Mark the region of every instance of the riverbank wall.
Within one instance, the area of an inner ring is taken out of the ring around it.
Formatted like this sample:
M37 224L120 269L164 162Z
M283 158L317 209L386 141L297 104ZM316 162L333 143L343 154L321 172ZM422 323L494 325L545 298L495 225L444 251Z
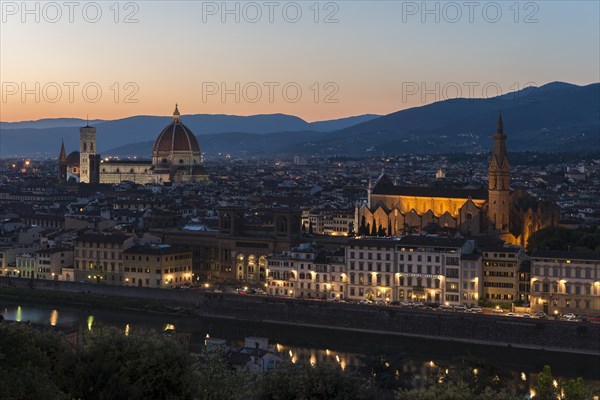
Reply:
M216 293L193 289L173 290L127 287L71 282L33 280L0 277L0 297L5 288L16 290L22 298L33 297L42 291L76 294L78 302L85 303L87 298L97 303L103 298L135 299L137 305L146 302L172 308L179 307L198 315L253 321L328 328L341 330L400 335L429 338L459 342L487 344L491 345L600 355L600 324L531 319L402 308L280 298L274 297Z

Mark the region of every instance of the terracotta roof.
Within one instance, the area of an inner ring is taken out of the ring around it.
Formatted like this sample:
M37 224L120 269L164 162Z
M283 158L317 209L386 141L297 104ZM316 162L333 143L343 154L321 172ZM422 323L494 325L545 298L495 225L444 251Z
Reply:
M158 136L153 148L153 152L164 152L169 153L173 151L186 151L201 152L196 138L189 128L179 122L173 122L165 128L163 130Z
M449 188L427 187L403 186L395 186L385 174L378 181L372 191L372 194L377 195L395 195L415 197L423 197L456 198L466 199L469 198L480 200L488 200L488 191L485 189Z
M80 155L79 151L73 151L68 156L67 155L66 162L68 166L79 166L80 164Z

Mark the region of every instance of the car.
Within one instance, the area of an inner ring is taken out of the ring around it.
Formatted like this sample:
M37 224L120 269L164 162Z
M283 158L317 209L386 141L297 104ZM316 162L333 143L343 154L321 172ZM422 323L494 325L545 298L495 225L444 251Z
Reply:
M376 305L383 306L387 304L383 301L381 300L377 300L379 301L376 301Z
M373 301L366 299L364 299L360 301L360 304L373 304Z
M221 289L217 288L216 288L212 291L215 293L223 293L223 291Z
M460 311L466 311L467 309L468 308L464 305L460 304L461 305L455 305L453 306L455 310Z
M546 313L545 313L541 311L537 312L533 315L537 318L544 318L546 317Z
M411 303L403 301L404 302L402 302L399 304L403 307L410 307L411 305Z
M469 312L476 313L482 313L483 311L481 307L473 307L469 309L471 311Z
M450 311L454 308L450 305L444 304L442 306L441 304L439 308L444 311Z
M496 308L491 312L496 313L500 314L503 313L503 309L501 308Z
M518 315L513 312L509 312L505 315L511 317L515 317Z
M391 300L390 305L395 306L400 306L401 303L398 301L392 301Z
M524 318L531 318L531 315L527 313L525 313L521 316Z
M566 319L575 319L576 317L576 315L572 313L566 313L568 314L564 314L563 318Z

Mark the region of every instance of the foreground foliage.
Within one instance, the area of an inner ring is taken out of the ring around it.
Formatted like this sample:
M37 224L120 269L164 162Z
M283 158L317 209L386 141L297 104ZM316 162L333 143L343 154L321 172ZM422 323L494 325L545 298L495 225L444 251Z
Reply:
M363 368L342 370L338 366L283 363L267 373L255 375L231 370L220 353L206 352L192 357L175 339L152 332L143 332L127 335L113 328L103 328L82 332L76 348L72 347L61 334L23 324L0 322L0 398L8 400L114 400L176 400L361 400L365 399L392 400L509 400L526 398L506 386L510 379L499 370L476 359L466 357L453 361L454 368L438 366L417 385L413 372L404 369L401 355L395 358L379 355L363 361ZM548 366L538 376L534 399L554 400L560 395L567 400L586 400L598 395L580 379L557 383Z

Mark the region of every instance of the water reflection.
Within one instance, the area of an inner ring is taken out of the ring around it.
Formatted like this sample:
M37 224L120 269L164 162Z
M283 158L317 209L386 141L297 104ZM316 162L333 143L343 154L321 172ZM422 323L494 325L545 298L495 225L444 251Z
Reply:
M0 312L6 320L17 321L30 321L34 323L55 326L82 326L91 331L94 324L105 324L124 328L124 334L129 335L132 329L154 329L160 331L177 328L192 335L192 346L196 351L207 338L220 338L235 347L243 347L243 336L271 335L270 339L277 339L284 342L273 343L273 348L282 358L294 363L304 362L314 366L322 364L337 365L341 369L363 367L365 360L362 350L367 354L369 350L362 348L358 345L345 347L358 352L337 351L345 348L336 343L339 349L328 348L335 339L322 338L313 343L307 344L302 338L294 340L295 329L272 332L267 328L260 330L260 324L253 325L249 328L240 323L235 327L240 327L240 331L232 334L230 321L209 320L160 315L150 315L131 312L96 309L80 309L64 307L59 310L37 305L8 305L0 308ZM419 350L402 356L403 362L402 367L396 367L391 359L390 367L397 368L396 374L407 373L423 377L434 376L438 379L452 373L458 364L439 351L429 352ZM538 367L520 363L519 369L509 366L504 369L511 371L512 381L526 393L536 383ZM397 346L389 345L384 354L402 353L401 340ZM486 370L468 367L474 376L482 375ZM581 369L571 369L566 372L572 376L582 375ZM587 379L597 385L598 380L588 372ZM303 343L295 347L294 343ZM500 363L496 359L491 363ZM558 364L548 362L551 366ZM558 377L558 383L563 379ZM466 348L465 353L470 350Z
M58 318L59 314L57 310L55 309L51 311L50 318L50 325L52 326L56 326L58 322Z

